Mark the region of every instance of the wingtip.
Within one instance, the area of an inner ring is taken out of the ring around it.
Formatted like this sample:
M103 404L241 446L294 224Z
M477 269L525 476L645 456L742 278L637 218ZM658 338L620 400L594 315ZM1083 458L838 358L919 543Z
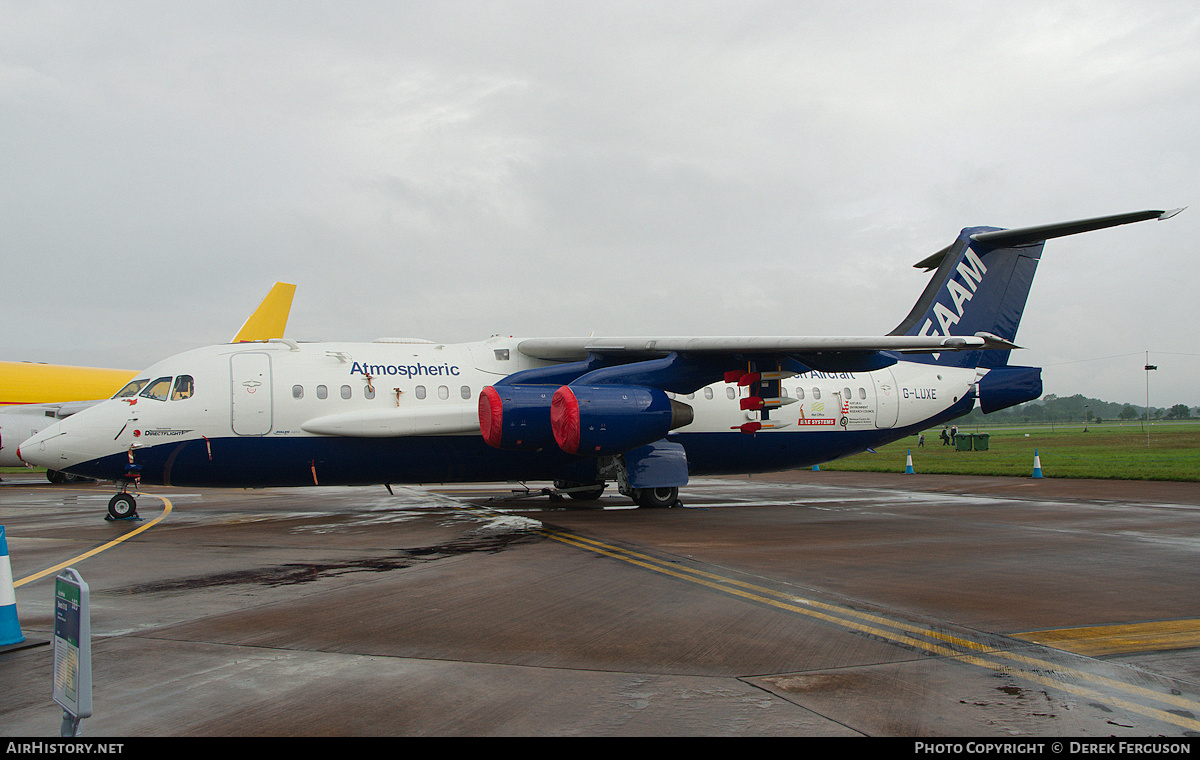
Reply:
M1159 221L1170 219L1188 208L1186 206L1162 212L1157 218Z

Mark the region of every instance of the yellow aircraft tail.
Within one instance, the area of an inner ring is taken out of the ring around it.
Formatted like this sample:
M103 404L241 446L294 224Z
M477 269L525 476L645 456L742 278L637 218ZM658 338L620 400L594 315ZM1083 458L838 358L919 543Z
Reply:
M136 376L133 370L112 369L4 361L0 361L0 406L11 404L47 404L108 399ZM250 316L232 342L244 342L282 338L296 286L291 284L277 282L255 311Z
M289 316L296 285L277 281L271 290L258 307L249 317L231 342L236 343L257 341L283 337L284 330Z
M109 398L134 377L136 373L130 370L110 369L5 361L0 363L0 404L36 404L91 400Z

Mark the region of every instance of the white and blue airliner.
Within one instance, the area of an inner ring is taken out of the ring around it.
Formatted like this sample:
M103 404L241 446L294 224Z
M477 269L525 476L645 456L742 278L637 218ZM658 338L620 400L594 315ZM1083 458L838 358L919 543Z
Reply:
M580 499L597 499L610 481L641 507L673 506L690 476L754 473L808 467L899 439L968 413L977 402L986 413L1039 397L1042 370L1008 363L1045 240L1175 214L1152 210L1020 229L967 228L947 247L916 265L935 273L908 316L885 337L683 337L493 338L463 345L393 338L367 343L300 343L285 339L211 346L176 355L149 367L113 397L39 431L19 447L23 461L55 470L123 484L108 506L114 519L136 514L130 483L244 487L516 481L553 483L554 489Z

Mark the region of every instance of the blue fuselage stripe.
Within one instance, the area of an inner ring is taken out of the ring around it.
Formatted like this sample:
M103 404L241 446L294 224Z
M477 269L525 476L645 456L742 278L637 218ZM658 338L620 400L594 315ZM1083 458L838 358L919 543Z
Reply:
M509 451L492 448L478 435L374 438L304 436L300 437L232 437L171 442L136 450L143 483L194 487L209 486L258 487L310 485L335 485L564 480L587 483L595 479L595 459L570 455L552 445L536 451ZM814 465L899 439L968 412L975 400L968 396L938 416L906 428L854 431L774 431L767 433L673 433L668 438L685 446L690 475L742 474L783 470ZM71 472L101 479L121 479L125 473L129 458L124 452L73 466Z

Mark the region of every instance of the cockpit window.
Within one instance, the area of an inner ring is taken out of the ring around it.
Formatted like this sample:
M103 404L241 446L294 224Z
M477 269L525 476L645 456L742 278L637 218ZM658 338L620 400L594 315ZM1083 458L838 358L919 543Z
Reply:
M139 395L140 397L156 400L167 400L172 384L172 377L162 377L150 382Z
M185 375L181 375L176 378L171 395L171 400L187 399L191 397L194 391L194 385L192 376Z
M111 398L123 398L135 396L147 383L149 379L136 379L125 386Z

